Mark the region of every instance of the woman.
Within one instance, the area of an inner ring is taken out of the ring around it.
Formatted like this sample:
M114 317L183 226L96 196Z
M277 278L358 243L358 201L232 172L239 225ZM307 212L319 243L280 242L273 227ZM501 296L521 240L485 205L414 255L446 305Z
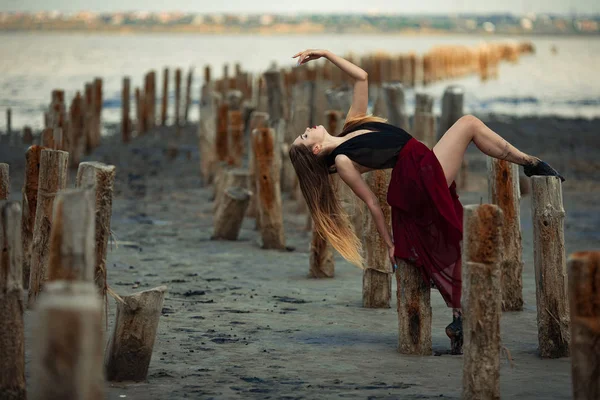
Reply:
M458 199L454 180L462 164L466 148L472 141L485 155L523 165L526 176L539 175L561 176L547 164L539 159L521 152L473 116L464 116L457 121L431 150L400 128L387 124L380 118L366 115L368 102L368 88L367 73L356 65L326 50L305 50L294 55L299 65L324 57L350 76L354 81L352 104L348 112L343 132L337 136L332 136L321 126L308 128L296 138L289 152L304 197L312 214L316 230L325 237L344 258L362 268L361 244L349 223L329 179L329 174L337 172L341 178L367 206L379 233L389 248L389 258L394 270L398 259L404 259L420 267L424 280L438 289L449 307L453 307L453 321L446 329L454 353L460 353L462 345L462 317L460 309L461 281L462 206ZM393 239L387 227L378 201L361 176L365 171L393 168L386 199L392 210Z

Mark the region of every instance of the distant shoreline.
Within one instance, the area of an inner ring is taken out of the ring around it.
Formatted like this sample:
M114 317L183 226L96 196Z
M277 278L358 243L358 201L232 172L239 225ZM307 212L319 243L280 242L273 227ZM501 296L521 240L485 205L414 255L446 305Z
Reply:
M546 32L504 31L491 33L484 31L472 31L468 32L428 29L419 30L409 29L390 31L358 29L354 30L348 29L343 31L320 29L293 29L293 27L286 27L286 29L276 29L264 28L256 29L214 28L210 29L186 26L178 27L139 27L131 28L103 26L91 28L55 27L31 28L0 27L0 33L62 33L85 34L110 34L119 35L142 34L190 34L211 36L212 35L248 35L271 36L320 35L366 35L409 36L467 36L490 37L575 37L600 38L600 34L596 33L566 32L568 33Z

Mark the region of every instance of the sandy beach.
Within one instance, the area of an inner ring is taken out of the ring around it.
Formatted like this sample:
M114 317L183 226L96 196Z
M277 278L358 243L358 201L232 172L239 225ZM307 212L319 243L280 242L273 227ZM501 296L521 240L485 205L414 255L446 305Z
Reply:
M108 399L317 399L342 398L365 399L397 399L462 398L462 356L449 356L449 341L443 330L452 318L437 290L432 293L434 355L426 357L406 356L397 353L398 326L394 283L391 309L362 309L362 271L336 255L335 279L308 279L310 233L304 230L306 216L295 213L295 203L283 195L286 242L294 251L261 250L254 221L246 217L238 242L211 241L213 221L212 187L203 186L199 174L199 161L195 123L188 125L177 138L172 128L159 128L124 145L117 135L104 137L102 145L84 160L99 161L117 166L111 227L115 237L108 251L108 285L121 296L165 284L168 288L146 383L107 383ZM600 164L597 157L600 147L599 120L487 116L483 121L522 150L547 160L568 179L563 185L566 253L597 248L600 241ZM522 196L524 311L503 313L501 324L502 345L507 349L501 360L501 392L504 399L571 399L570 358L547 360L538 357L530 195ZM468 187L459 193L463 205L487 202L486 159L472 147L467 152L470 174ZM26 146L2 144L0 162L10 163L11 200L21 201ZM26 315L26 362L31 370L31 344L36 338L36 312L27 310ZM111 298L106 339L113 328L115 305ZM171 145L180 148L177 158L169 159L165 150ZM69 171L70 187L74 186L76 170Z

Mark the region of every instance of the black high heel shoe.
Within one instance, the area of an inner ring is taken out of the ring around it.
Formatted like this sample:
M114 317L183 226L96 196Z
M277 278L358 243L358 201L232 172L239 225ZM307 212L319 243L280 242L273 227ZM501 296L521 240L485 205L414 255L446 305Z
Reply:
M538 162L534 164L535 163L526 164L523 166L525 175L529 177L534 176L556 176L560 178L563 183L565 180L565 178L547 163L539 159L538 158Z
M446 328L446 335L450 338L451 342L451 354L456 355L463 354L463 339L462 318L462 314L460 311L457 316L453 314L453 321Z

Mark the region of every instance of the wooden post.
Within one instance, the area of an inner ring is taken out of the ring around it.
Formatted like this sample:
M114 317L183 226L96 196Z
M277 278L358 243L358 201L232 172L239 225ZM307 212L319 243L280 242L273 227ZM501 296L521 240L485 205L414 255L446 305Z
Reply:
M600 343L600 251L591 251L589 252L579 252L571 254L568 260L568 277L571 323L571 351L573 400L591 400L600 398L600 352L598 347Z
M255 129L252 134L254 158L256 173L256 180L258 203L258 207L260 222L260 230L263 243L262 247L266 249L284 249L285 245L280 185L280 171L277 171L275 163L274 146L275 141L274 134L274 130L270 128Z
M34 234L32 243L30 279L28 297L28 307L32 307L41 291L47 275L47 266L49 251L49 241L53 218L53 207L54 199L58 191L66 188L68 167L68 153L60 150L50 150L44 149L41 153L40 160L39 183L38 194L34 227Z
M248 189L255 194L251 197L248 209L248 217L256 218L256 220L258 229L260 219L258 216L258 205L256 193L257 193L256 178L256 168L254 158L254 151L251 150L248 155L249 175L249 185ZM267 128L268 126L269 114L264 112L254 111L251 114L249 127L251 135L250 136L250 145L252 142L252 133L254 129ZM251 145L247 147L251 147Z
M401 83L384 83L381 88L381 92L385 100L385 104L387 108L387 118L390 124L401 128L407 130L409 129L408 117L405 108L405 101L404 88Z
M164 67L163 72L163 84L162 88L163 88L162 94L161 105L161 125L166 127L168 112L168 107L169 85L169 69Z
M0 201L0 248L4 251L0 258L0 321L0 372L0 399L26 400L25 369L24 333L22 276L21 219L21 212L19 203Z
M193 68L190 68L188 72L186 84L185 106L184 107L184 124L188 124L188 119L189 109L191 104L192 98L191 90L193 78Z
M424 93L416 93L415 108L415 114L418 112L433 113L433 104L434 100L432 96L428 94Z
M130 120L130 83L130 78L126 77L123 78L122 101L122 116L121 120L122 134L122 139L124 143L128 143L130 140L131 129Z
M386 244L378 233L377 226L370 213L365 213L363 236L363 246L365 253L365 258L366 262L363 274L363 307L370 308L389 308L390 306L392 283L391 279L392 267L389 260L388 248ZM391 226L391 209L387 203L387 190L391 174L391 170L376 170L368 173L365 179L371 190L377 198L382 209L385 223L387 227Z
M175 108L174 112L175 116L175 127L179 127L181 122L180 119L181 89L181 80L182 72L180 68L177 68L175 72Z
M500 266L502 250L503 218L501 209L495 205L486 204L482 205L469 205L464 208L464 231L462 265L463 292L462 297L464 344L463 389L463 399L469 400L490 399L500 399L500 357L501 275Z
M430 288L424 280L420 268L411 263L402 260L398 260L396 273L397 291L397 307L399 328L398 343L398 351L403 354L422 355L431 355L432 351L431 324L432 318L432 312L430 302Z
M101 123L102 119L101 117L103 106L103 82L101 78L95 78L93 83L94 101L94 135L93 133L94 140L93 144L94 148L98 147L100 143L101 135Z
M228 104L225 102L219 105L218 111L217 124L217 129L215 143L216 150L215 152L217 156L218 161L223 161L227 162L229 153L228 126L227 128L228 120Z
M9 164L5 163L0 163L0 200L7 200L10 193L10 183Z
M37 205L38 191L38 184L40 165L40 158L43 147L35 145L29 148L26 153L26 164L24 185L22 189L22 217L21 226L22 230L21 235L22 239L23 259L23 286L28 289L29 285L30 273L32 243Z
M523 271L521 230L520 221L520 197L518 165L509 162L488 157L488 190L490 203L498 205L503 212L503 251L501 257L501 271L502 307L503 311L519 311L523 309L523 292L522 271Z
M36 335L32 351L30 392L28 398L34 400L72 399L91 400L105 399L104 373L102 368L103 336L100 300L92 282L75 282L56 281L48 283L37 304L35 313Z
M268 104L268 113L273 123L283 118L283 119L287 120L287 114L286 99L284 96L283 80L280 71L276 70L271 70L264 73L264 77L266 85Z
M144 108L143 93L141 93L140 89L136 87L135 92L136 114L136 126L137 136L142 136L145 132L145 124L143 114L144 116Z
M69 158L71 167L78 165L80 160L83 155L85 148L85 139L84 135L85 131L85 112L83 99L79 91L78 91L72 101L69 113L71 134L70 132L71 140L70 154ZM128 126L131 133L131 125Z
M219 179L215 183L215 197L213 210L216 212L221 207L221 200L226 190L231 187L237 187L245 189L248 189L249 185L249 171L242 168L231 168L228 164L224 164L221 169Z
M232 110L228 112L228 133L230 145L230 155L229 155L231 164L238 167L242 165L244 149L244 126L241 111Z
M438 141L443 135L457 120L463 116L464 87L456 85L450 85L444 92L442 100L442 114L440 119L440 123L438 131ZM458 188L465 188L467 184L467 163L466 158L463 158L462 166L456 178L456 183Z
M440 119L437 139L439 140L443 135L457 120L463 116L464 87L456 85L451 85L445 89L442 99L442 114Z
M50 237L48 267L48 280L70 280L93 281L94 272L95 224L94 211L91 192L79 189L64 189L58 193L54 202L52 226Z
M218 114L220 94L212 90L212 84L208 83L202 87L202 93L200 101L200 116L198 132L199 140L200 168L203 184L207 185L212 184L216 170L218 158L215 151L216 147L216 137L218 122Z
M432 113L424 112L415 112L414 119L414 126L412 131L412 135L418 140L424 143L428 148L433 149L436 143L435 117Z
M105 356L105 367L108 381L131 381L140 382L146 379L163 304L166 286L161 286L127 296L122 296L120 301L117 301L116 319L113 332L107 346Z
M227 187L221 197L221 199L215 217L214 233L211 239L237 240L249 202L252 193L246 189L239 187Z
M33 144L34 138L33 134L32 129L31 127L27 125L23 127L22 140L22 144L31 145Z
M155 78L156 76L155 71L151 71L146 74L145 78L144 99L144 105L146 125L147 129L153 129L156 125L156 93Z
M10 108L7 108L6 113L6 131L7 143L11 143L12 131L12 112Z
M534 240L534 256L539 349L542 358L556 358L568 356L570 338L566 280L566 260L564 238L564 220L565 214L563 206L561 184L559 178L534 176L532 180L532 209Z
M79 166L76 181L77 187L94 190L95 228L95 255L94 280L103 299L105 301L107 287L106 280L107 276L106 267L106 255L108 242L110 235L110 226L112 211L112 207L113 189L115 177L115 166L105 164L97 162L82 162Z

